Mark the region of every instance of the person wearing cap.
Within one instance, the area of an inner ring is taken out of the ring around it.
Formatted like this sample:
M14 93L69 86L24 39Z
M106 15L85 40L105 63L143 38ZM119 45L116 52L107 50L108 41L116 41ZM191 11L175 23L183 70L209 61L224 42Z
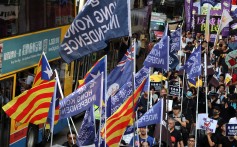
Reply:
M189 132L186 127L187 126L187 122L188 122L183 114L181 114L181 109L180 105L176 104L174 106L173 104L172 110L173 114L169 115L169 117L174 119L175 121L175 129L181 132L183 138L183 142L186 147L187 144L187 139Z
M173 141L174 143L174 147L182 147L184 146L183 139L181 133L181 132L176 129L175 128L175 122L176 122L173 118L169 118L168 121L168 127L170 131L171 141L173 145Z

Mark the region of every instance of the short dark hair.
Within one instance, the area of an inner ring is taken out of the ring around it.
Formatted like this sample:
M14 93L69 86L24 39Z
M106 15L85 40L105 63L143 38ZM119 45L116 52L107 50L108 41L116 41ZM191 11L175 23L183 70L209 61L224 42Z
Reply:
M76 132L72 130L71 132L69 131L68 130L67 137L71 134L71 133L75 135L76 135Z
M188 138L195 138L195 135L190 134Z

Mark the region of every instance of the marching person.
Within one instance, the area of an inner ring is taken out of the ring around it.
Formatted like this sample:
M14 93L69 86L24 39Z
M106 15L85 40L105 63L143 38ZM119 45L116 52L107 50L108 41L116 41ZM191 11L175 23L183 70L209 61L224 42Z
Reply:
M76 143L77 139L76 138L76 132L74 131L70 132L70 130L67 134L67 141L62 144L63 146L70 147L78 147Z

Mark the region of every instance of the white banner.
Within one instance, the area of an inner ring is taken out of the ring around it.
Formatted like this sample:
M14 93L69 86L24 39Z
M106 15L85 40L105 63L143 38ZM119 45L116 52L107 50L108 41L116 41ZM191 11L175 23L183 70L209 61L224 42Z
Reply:
M12 6L0 5L0 19L6 20L17 19L18 17L19 7L17 6Z
M208 130L213 133L215 133L216 128L217 124L217 120L215 120L208 118L208 114L198 114L198 124L197 129Z

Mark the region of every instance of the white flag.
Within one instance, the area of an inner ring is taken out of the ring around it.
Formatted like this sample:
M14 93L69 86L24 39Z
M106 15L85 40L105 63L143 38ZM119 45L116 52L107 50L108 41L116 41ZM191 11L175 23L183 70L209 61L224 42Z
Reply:
M226 9L224 9L222 15L220 25L219 32L221 32L223 28L227 26L229 23L230 22L233 20L229 13Z

